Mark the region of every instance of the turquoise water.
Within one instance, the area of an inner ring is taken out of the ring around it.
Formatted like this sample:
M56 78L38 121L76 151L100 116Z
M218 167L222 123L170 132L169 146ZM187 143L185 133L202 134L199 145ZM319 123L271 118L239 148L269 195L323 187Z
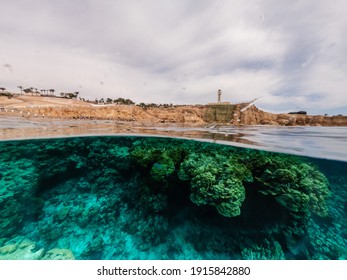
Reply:
M171 259L347 259L347 162L291 155L184 139L126 136L97 136L85 137L7 141L0 142L0 259Z

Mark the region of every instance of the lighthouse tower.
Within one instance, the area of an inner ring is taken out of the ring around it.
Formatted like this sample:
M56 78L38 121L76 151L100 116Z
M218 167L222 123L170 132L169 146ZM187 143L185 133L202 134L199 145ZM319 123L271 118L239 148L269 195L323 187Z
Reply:
M218 89L217 92L217 102L209 103L206 105L215 106L230 105L230 102L222 102L221 98L222 94L222 90L220 89Z

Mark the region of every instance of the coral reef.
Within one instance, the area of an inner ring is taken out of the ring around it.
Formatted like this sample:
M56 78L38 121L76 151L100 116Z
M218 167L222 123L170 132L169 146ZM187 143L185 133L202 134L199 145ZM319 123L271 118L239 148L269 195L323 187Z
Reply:
M347 221L346 162L326 161L249 149L178 139L128 136L124 137L83 137L0 142L0 212L0 258L5 259L332 259L346 259Z
M245 174L241 174L239 171L246 169L242 165L235 163L230 163L226 161L226 158L218 155L212 156L201 154L197 154L191 153L182 163L178 175L181 180L191 180L191 193L190 197L191 201L197 205L213 205L221 215L228 217L234 217L240 215L241 211L240 208L245 198L245 189L242 183L242 180Z
M248 247L244 247L241 252L241 253L243 259L252 260L283 260L285 259L285 255L280 244L275 240L268 240L266 238L263 242L259 242L259 244L255 244L253 243L250 248Z
M330 193L328 181L324 175L313 166L302 162L289 163L282 159L277 159L272 161L272 164L267 166L261 177L256 178L263 186L261 193L274 196L276 200L284 207L295 212L305 212L309 211L325 218L328 214L326 202Z
M177 147L171 146L165 147L165 144L160 141L157 143L148 143L135 142L134 144L135 148L131 151L130 155L133 160L135 164L145 171L149 171L151 177L154 181L162 183L166 181L176 170L178 166L186 155L188 151L183 147ZM147 142L151 140L147 140ZM152 148L151 144L153 144Z

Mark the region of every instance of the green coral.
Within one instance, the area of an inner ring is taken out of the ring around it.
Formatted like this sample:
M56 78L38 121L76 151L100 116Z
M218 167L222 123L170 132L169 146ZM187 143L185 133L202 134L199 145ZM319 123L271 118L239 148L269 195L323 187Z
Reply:
M328 215L327 200L330 193L328 180L319 170L306 159L290 155L271 153L261 151L247 150L240 151L226 148L216 151L206 145L203 149L197 150L186 157L180 167L178 174L179 178L190 182L192 194L190 196L192 202L198 205L214 205L220 214L229 217L240 216L240 208L245 198L245 184L255 188L263 194L271 196L283 207L293 212L314 213L324 218Z
M153 146L137 145L130 153L130 155L135 164L143 169L148 171L152 179L157 182L164 182L175 172L176 168L182 160L186 153L185 149L182 147L172 147L168 148L157 144Z
M283 260L285 259L285 255L280 244L276 240L270 239L271 240L264 239L266 240L263 240L257 244L251 244L251 247L246 247L241 250L242 259L251 260Z
M159 162L154 163L151 169L150 173L152 177L155 181L163 181L175 171L175 167L173 161L169 159L166 159Z
M219 213L226 217L234 217L240 215L241 211L240 208L245 198L245 189L241 181L248 176L237 171L244 169L244 166L236 162L232 163L227 161L226 157L219 155L212 156L204 154L199 154L193 153L187 157L181 165L178 175L181 180L190 180L191 190L190 200L197 205L213 205Z
M281 161L277 160L277 165L274 164L264 171L261 177L256 179L263 184L262 193L267 195L271 195L284 207L294 212L311 212L323 217L328 216L328 210L326 202L330 194L328 181L326 177L312 165L301 161L296 162L283 160Z

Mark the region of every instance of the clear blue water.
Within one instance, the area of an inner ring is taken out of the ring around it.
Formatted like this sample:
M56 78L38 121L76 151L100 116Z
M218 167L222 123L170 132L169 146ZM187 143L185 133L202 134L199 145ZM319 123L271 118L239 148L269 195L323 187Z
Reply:
M130 136L100 136L0 141L0 259L50 258L48 253L53 249L65 250L62 258L69 256L78 259L347 259L347 178L346 133L338 128L331 128L328 138L318 128L272 129L215 127L205 128L200 141L169 138ZM191 129L171 129L173 135L187 137ZM238 140L231 145L230 136L238 133ZM335 147L326 147L332 141Z

